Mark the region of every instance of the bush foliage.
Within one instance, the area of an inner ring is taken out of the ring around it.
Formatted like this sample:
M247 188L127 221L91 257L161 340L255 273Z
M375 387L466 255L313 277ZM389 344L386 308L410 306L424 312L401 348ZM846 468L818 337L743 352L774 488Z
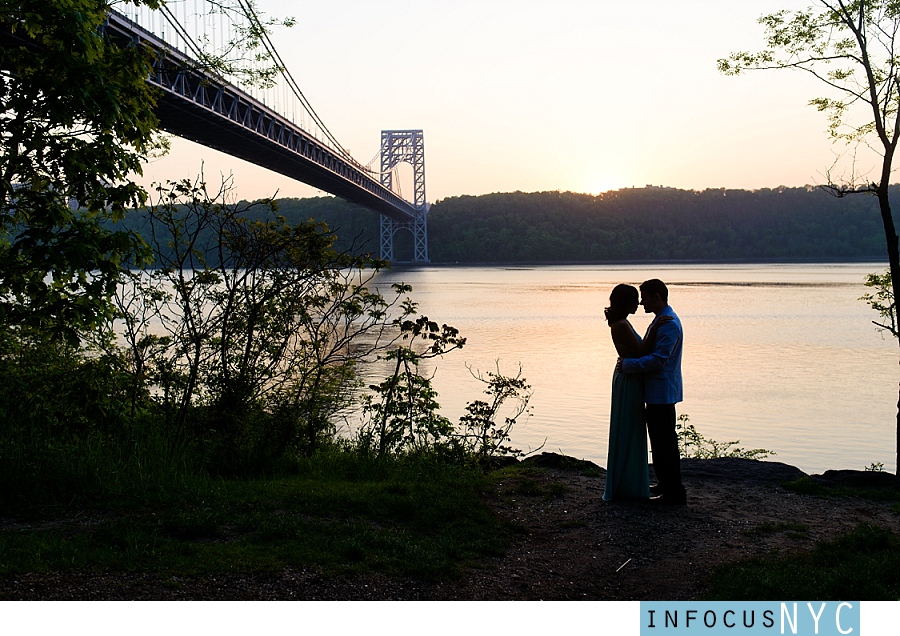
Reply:
M473 401L458 426L441 415L431 380L420 371L420 361L449 353L466 343L456 330L419 315L405 285L377 288L377 274L386 264L371 257L334 249L335 235L321 222L286 223L274 201L232 202L228 182L211 194L201 179L159 186L139 217L151 257L143 268L123 269L111 303L115 311L97 327L79 330L76 342L39 329L6 324L0 344L0 380L7 389L0 394L0 470L9 486L0 497L9 505L116 496L163 498L179 483L190 489L192 480L211 477L272 475L293 472L301 460L335 448L377 459L420 456L446 463L477 465L498 455L518 453L507 444L511 427L527 407L529 387L521 377L505 378L499 371L482 376L489 399ZM361 366L381 358L394 362L391 376L366 388L359 379ZM338 422L349 417L359 422L350 435L339 435ZM500 418L501 407L514 403L512 417Z

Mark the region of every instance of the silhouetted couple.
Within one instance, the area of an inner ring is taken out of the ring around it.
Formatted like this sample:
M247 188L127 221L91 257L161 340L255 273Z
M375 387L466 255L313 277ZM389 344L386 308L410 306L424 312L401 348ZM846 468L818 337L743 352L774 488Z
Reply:
M686 503L686 493L681 480L680 459L676 429L675 404L683 400L681 365L683 333L680 320L668 304L668 289L662 281L653 279L640 284L640 302L637 289L629 285L616 285L610 296L610 305L605 311L614 345L619 356L613 378L608 458L604 500L649 499L655 503L680 505ZM636 312L639 304L644 307L644 312L656 314L642 340L626 317ZM647 434L649 434L654 468L658 484L650 486L647 453Z

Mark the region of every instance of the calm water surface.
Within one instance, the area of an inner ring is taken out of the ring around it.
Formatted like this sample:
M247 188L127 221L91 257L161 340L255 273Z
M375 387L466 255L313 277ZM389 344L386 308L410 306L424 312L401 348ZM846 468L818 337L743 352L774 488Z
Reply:
M678 407L704 435L719 441L740 440L742 447L771 449L778 453L772 459L794 465L809 473L839 468L861 469L873 462L882 462L887 470L895 471L895 417L900 370L896 340L880 335L870 321L878 316L858 299L867 291L863 284L865 273L885 270L884 264L847 264L711 265L480 267L428 267L398 270L379 275L378 286L400 281L413 285L413 298L431 319L457 327L468 340L466 347L436 361L434 379L444 414L456 421L468 401L479 399L482 386L471 377L466 365L480 369L515 374L520 363L533 391L533 415L513 429L513 444L525 450L539 446L606 465L611 379L616 357L602 313L611 290L618 283L636 284L657 276L669 285L670 303L682 320L685 333L683 368L686 400ZM643 334L651 317L639 312L631 322Z

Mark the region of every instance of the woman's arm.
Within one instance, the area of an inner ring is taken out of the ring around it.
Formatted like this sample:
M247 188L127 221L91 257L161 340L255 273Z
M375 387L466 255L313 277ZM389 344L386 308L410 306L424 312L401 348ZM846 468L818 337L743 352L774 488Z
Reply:
M621 320L610 325L612 339L617 352L620 358L639 357L641 354L641 345L629 323L625 320Z

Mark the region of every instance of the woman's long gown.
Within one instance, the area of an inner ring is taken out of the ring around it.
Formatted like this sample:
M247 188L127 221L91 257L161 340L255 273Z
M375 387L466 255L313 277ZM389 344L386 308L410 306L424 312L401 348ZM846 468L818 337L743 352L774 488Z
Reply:
M613 375L609 441L606 481L603 497L605 501L624 499L650 498L646 427L644 421L643 383L641 374L626 374L615 370ZM634 333L639 342L641 337Z

